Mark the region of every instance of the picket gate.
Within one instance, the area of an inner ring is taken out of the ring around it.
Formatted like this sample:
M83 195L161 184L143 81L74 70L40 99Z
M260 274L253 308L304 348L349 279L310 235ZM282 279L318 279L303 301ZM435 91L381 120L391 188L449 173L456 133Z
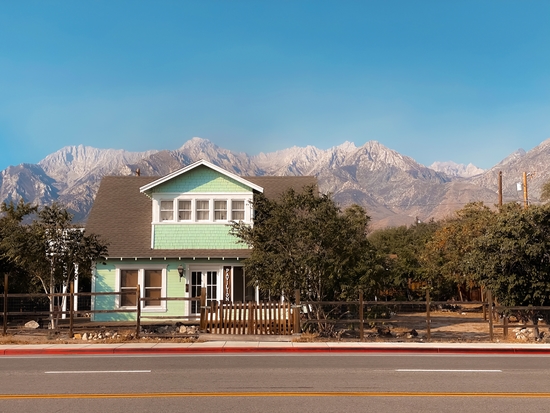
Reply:
M294 318L294 307L288 302L247 302L249 303L212 301L207 308L206 330L210 333L217 334L265 335L289 335L295 333Z

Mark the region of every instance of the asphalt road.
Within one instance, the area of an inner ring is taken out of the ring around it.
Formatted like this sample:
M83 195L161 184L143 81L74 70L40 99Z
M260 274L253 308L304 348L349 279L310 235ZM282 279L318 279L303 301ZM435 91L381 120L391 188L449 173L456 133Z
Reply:
M139 356L80 356L0 357L0 412L64 412L69 411L98 412L290 412L409 412L478 411L489 412L548 411L550 404L550 356L424 355L416 354L382 355L286 354Z

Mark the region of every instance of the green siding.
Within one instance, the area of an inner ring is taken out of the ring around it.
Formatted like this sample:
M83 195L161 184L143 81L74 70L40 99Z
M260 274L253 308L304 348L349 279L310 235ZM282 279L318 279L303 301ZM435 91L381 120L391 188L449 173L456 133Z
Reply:
M213 193L225 192L229 193L244 192L252 192L251 188L243 184L205 166L200 166L184 174L174 178L162 184L151 189L152 193Z
M127 260L112 262L107 260L107 265L98 263L95 274L95 292L114 292L116 285L117 267L121 267L128 266L144 268L157 264L159 268L167 267L166 288L166 297L181 297L190 296L190 294L185 292L186 286L189 282L190 272L186 271L184 278L180 280L179 274L177 268L181 263L187 270L190 265L207 264L210 266L229 265L242 265L242 261L226 259L227 260L191 260L187 261L171 260L162 260L152 261L148 259L141 260ZM145 318L147 315L156 316L187 316L189 313L190 301L166 301L166 311L161 310L153 312L142 310L143 321L154 320ZM93 320L99 322L135 321L135 313L115 312L117 313L99 313L93 315ZM115 304L115 295L95 296L95 310L111 310L116 309ZM158 322L166 322L170 320L164 319Z
M96 269L95 292L114 292L116 285L116 275L117 273L115 265L110 263L106 265L98 264ZM135 315L131 313L99 313L93 315L93 321L124 321L135 320ZM111 310L115 309L117 295L107 295L105 296L96 296L94 310Z
M248 249L246 244L237 243L237 238L229 233L229 226L218 224L164 224L155 226L154 237L154 249Z

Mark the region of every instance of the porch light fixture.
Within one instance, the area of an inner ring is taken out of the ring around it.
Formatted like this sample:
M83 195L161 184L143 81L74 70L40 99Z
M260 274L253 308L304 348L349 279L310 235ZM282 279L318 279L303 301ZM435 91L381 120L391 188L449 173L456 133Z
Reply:
M177 268L179 274L180 280L181 283L181 280L184 275L184 267L180 264Z

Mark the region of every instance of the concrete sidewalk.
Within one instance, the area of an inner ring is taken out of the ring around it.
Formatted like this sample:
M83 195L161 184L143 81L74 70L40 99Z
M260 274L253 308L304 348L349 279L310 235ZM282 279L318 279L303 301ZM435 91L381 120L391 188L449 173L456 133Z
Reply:
M546 354L550 355L550 344L480 343L423 343L343 342L270 342L248 341L211 341L209 342L183 343L127 343L105 344L36 344L0 345L0 356L63 355L110 355L139 354L143 355L168 354L216 354L261 353L293 354L304 353L335 354L404 353L441 354Z

